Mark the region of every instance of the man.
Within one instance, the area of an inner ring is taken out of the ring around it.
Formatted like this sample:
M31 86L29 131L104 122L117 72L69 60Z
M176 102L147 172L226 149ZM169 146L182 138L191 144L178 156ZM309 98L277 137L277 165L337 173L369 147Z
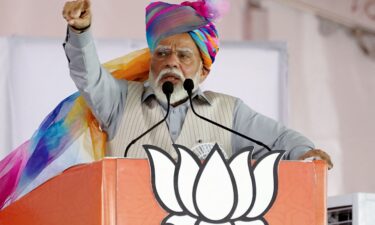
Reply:
M315 149L311 142L296 131L288 129L275 121L257 113L244 104L240 99L234 97L212 92L203 92L198 88L208 75L212 64L218 51L218 40L216 28L212 21L217 17L218 12L213 5L207 4L203 1L191 2L185 2L179 5L156 2L150 4L146 10L146 33L151 57L149 65L149 77L147 81L143 83L117 79L112 76L105 68L100 65L90 31L91 19L90 0L78 0L65 3L63 16L68 23L68 32L65 47L66 54L68 58L71 76L103 129L108 134L108 146L107 155L116 156L123 156L125 148L132 140L161 119L165 115L167 107L165 97L161 89L162 84L167 81L173 82L175 90L171 98L171 111L166 124L158 127L131 147L129 154L132 157L146 157L141 144L153 144L166 150L173 157L177 156L171 144L176 143L197 149L204 143L218 142L228 156L242 148L251 145L255 146L253 157L257 158L266 152L266 149L220 128L194 117L191 111L187 95L182 85L186 78L192 79L196 87L193 91L193 105L199 113L244 134L259 140L273 149L281 149L286 150L285 159L303 159L311 157L325 160L331 169L332 164L329 156L323 151Z

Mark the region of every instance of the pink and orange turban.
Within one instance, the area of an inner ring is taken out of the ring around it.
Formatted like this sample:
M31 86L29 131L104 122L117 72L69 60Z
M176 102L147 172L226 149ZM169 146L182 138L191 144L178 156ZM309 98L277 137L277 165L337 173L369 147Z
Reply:
M213 21L221 17L223 13L229 9L229 3L227 0L200 0L193 2L184 2L180 4L172 4L161 2L154 2L149 4L146 9L146 35L149 48L140 50L112 60L104 65L116 78L139 81L144 81L148 79L151 54L155 49L161 39L180 33L188 33L195 42L199 49L203 63L205 69L209 71L211 66L214 61L219 49L219 43L217 31Z
M146 33L148 45L151 52L153 52L160 40L166 37L181 33L189 33L193 40L194 40L200 51L204 66L208 71L214 61L219 49L219 43L217 30L212 21L219 17L222 11L223 1L212 1L199 0L194 2L184 2L180 4L171 4L163 2L154 2L148 5L146 9Z

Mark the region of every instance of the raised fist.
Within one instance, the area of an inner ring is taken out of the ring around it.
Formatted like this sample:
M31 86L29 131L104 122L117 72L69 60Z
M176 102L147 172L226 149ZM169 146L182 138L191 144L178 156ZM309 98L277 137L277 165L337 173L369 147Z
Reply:
M76 0L74 1L69 1L65 3L62 14L65 19L72 28L78 30L83 30L89 27L91 23L91 19L90 2L89 0Z

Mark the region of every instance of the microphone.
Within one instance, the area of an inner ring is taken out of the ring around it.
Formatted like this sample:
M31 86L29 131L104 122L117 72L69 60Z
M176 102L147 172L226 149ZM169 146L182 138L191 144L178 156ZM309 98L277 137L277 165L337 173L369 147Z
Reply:
M192 91L194 88L194 82L190 79L186 79L183 84L184 89L187 91L191 107L194 114L200 118L206 121L219 127L235 134L243 138L253 142L265 148L269 151L271 151L271 150L268 146L263 143L259 141L249 137L236 131L222 125L209 119L202 116L198 114L195 110L193 106L192 99Z
M162 88L163 93L166 95L167 101L167 110L166 114L164 118L149 129L147 130L139 136L131 141L127 146L125 151L124 156L126 158L128 154L128 152L131 146L135 143L145 135L158 126L166 120L169 114L170 108L170 99L172 92L173 94L174 89L173 84L169 81L167 81L163 83Z

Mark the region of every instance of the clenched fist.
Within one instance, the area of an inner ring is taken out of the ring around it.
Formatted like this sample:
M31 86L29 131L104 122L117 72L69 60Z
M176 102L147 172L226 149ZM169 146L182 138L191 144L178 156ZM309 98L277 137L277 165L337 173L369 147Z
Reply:
M90 2L89 0L76 0L74 1L70 1L65 3L62 14L70 26L74 29L79 30L83 30L89 27L91 23L91 19Z

